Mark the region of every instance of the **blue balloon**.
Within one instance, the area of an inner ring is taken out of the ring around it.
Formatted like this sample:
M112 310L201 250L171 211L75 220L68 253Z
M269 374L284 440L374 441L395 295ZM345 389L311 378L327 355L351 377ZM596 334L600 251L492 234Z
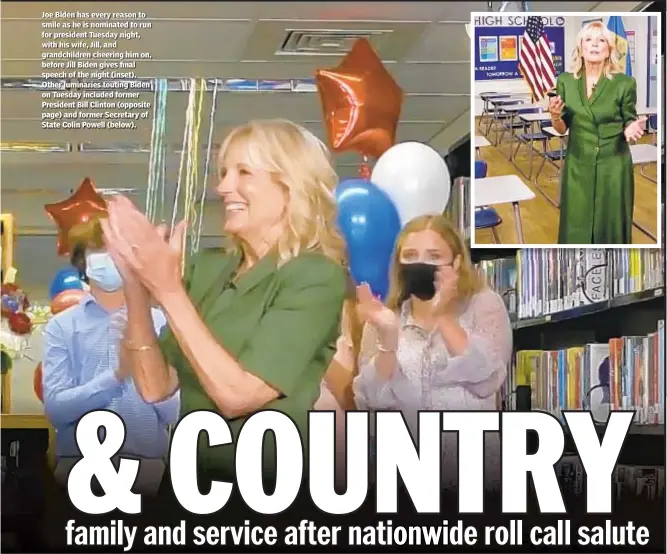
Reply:
M84 284L82 281L78 270L72 267L67 267L58 271L52 280L49 291L49 296L51 300L60 293L65 290L77 289L82 290L84 289Z
M395 206L387 194L368 180L360 179L349 179L339 183L335 193L338 209L338 224L347 244L351 274L357 284L368 283L373 293L385 300L389 287L389 271L395 243L401 227L399 215Z

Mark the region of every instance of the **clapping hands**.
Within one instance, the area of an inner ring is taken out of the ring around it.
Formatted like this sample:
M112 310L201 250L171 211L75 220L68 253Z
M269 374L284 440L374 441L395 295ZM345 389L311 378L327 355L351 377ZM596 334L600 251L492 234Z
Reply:
M154 226L132 203L129 199L122 197L115 197L108 202L109 218L102 221L106 248L126 281L129 277L136 278L151 294L159 303L163 296L177 290L181 283L182 246L185 230L184 222L179 223L168 238L166 228Z
M398 340L398 335L400 323L399 315L383 304L381 300L374 296L368 284L364 283L356 288L358 305L357 310L360 318L365 322L374 327L378 334L378 337L385 347L390 348L394 348Z
M436 316L445 314L451 311L455 308L456 301L458 297L459 277L458 271L454 266L444 265L438 268L435 281L436 295L433 304L433 312Z

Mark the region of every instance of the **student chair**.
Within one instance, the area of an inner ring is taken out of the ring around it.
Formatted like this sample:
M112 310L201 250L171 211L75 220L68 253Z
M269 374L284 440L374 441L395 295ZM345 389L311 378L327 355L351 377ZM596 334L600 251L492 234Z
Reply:
M648 132L653 135L653 143L657 145L657 136L658 124L657 115L651 115L648 119Z
M475 208L475 229L491 229L495 245L496 244L500 243L496 227L502 223L502 219L493 207L481 207ZM482 160L476 160L474 167L474 175L475 179L481 179L486 177L488 167L486 162Z

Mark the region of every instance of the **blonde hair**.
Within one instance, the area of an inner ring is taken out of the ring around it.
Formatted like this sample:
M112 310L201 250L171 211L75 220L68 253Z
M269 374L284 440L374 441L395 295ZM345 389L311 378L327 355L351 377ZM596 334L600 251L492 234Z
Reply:
M241 144L245 148L248 164L253 168L268 171L283 188L288 196L285 218L285 230L275 246L281 264L297 256L304 251L316 251L343 265L346 259L344 241L338 230L336 220L337 213L333 190L337 184L337 176L332 166L328 148L307 129L287 120L277 119L252 121L234 129L227 135L220 149L219 159L222 163L231 146ZM235 249L242 246L235 240Z
M589 36L595 34L599 34L606 40L609 50L609 57L604 61L603 72L606 78L611 79L614 74L623 73L623 69L621 65L621 56L616 47L616 39L613 33L608 29L599 21L594 21L584 26L580 31L577 37L576 43L577 45L573 51L572 72L576 80L580 77L584 69L584 63L581 44L584 39Z
M387 305L391 310L398 310L405 297L405 284L401 278L400 265L400 254L406 239L410 234L427 230L431 230L437 233L448 245L452 252L453 260L459 255L460 261L458 288L459 298L466 300L485 287L485 283L479 273L473 265L467 248L464 241L444 215L426 215L415 218L406 224L397 238L390 270L390 284Z

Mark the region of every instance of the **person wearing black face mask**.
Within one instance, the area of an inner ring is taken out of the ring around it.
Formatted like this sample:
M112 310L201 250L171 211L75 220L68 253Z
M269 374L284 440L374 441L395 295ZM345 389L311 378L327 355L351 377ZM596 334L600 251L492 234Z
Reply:
M435 282L436 284L436 274L439 266L431 263L410 262L412 263L400 263L400 269L401 277L404 284L403 296L402 301L406 300L412 296L423 301L429 301L433 299L436 293Z
M422 410L496 410L497 397L505 378L512 351L512 336L509 318L501 297L487 287L483 279L472 264L462 239L443 216L423 216L408 223L399 236L391 272L391 289L385 305L373 296L367 284L358 287L358 310L362 319L366 321L359 360L359 374L354 383L355 399L358 408L370 410L401 409L416 438L418 412ZM485 467L499 469L499 449L491 445L485 449L490 459ZM456 456L456 445L443 436L443 450ZM455 470L442 477L455 479Z

